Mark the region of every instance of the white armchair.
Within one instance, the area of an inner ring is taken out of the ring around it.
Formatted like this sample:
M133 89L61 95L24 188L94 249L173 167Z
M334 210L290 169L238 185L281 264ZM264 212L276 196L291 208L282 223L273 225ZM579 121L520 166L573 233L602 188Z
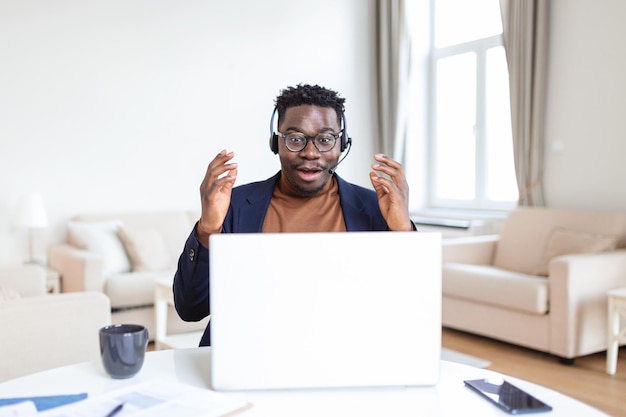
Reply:
M2 339L0 346L0 356L2 363L0 370L0 381L14 378L47 369L90 360L98 360L99 354L98 329L111 323L110 306L109 300L104 294L96 292L83 292L30 297L0 302L0 332Z
M100 292L86 292L63 294L46 294L46 272L44 268L36 265L21 265L13 267L0 267L0 296L10 294L6 299L0 299L0 356L2 364L0 368L0 382L9 379L51 368L99 358L99 348L98 333L99 328L111 323L110 303L108 298Z
M14 265L0 267L0 287L12 290L18 293L23 297L42 295L46 294L46 270L41 266L33 264L28 264L24 265Z
M626 212L585 211L544 208L519 208L512 211L504 223L500 235L481 236L443 240L442 297L442 322L444 326L481 335L550 353L560 357L563 362L571 362L577 357L605 350L607 346L607 291L614 288L626 286Z

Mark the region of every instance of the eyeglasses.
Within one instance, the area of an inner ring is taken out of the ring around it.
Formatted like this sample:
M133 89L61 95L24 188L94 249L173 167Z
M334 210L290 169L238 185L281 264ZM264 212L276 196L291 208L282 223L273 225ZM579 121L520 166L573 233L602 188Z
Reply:
M312 140L315 147L319 152L327 152L333 149L337 140L341 134L341 132L336 134L327 132L318 134L314 136L305 135L298 132L284 134L278 131L279 136L283 137L287 149L293 152L299 152L305 149L309 140Z

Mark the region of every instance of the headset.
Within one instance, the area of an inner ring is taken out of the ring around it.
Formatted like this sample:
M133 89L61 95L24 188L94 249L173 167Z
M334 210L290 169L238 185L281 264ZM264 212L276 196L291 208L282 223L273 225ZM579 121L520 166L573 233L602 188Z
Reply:
M275 154L278 154L278 135L274 131L274 120L278 110L276 106L272 113L270 124L270 135L269 142L271 151ZM347 126L345 114L343 111L341 114L341 119L343 127L341 136L340 141L340 149L342 154L346 148L351 147L352 140L347 134Z

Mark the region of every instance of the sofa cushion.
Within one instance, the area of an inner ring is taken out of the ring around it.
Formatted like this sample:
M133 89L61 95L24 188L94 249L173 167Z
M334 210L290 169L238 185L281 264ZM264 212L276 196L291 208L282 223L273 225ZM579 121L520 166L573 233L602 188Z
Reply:
M112 308L122 308L144 306L154 304L155 290L155 281L164 278L173 278L175 271L170 269L165 271L137 272L125 273L113 275L107 278L104 288L104 292L110 299Z
M129 227L124 225L117 231L131 262L131 268L133 272L150 271L157 271L169 268L174 264L171 259L162 236L155 228L149 227L144 228L138 227Z
M444 296L473 301L478 303L492 305L511 310L516 310L533 314L547 314L549 309L549 296L548 281L544 278L513 272L490 266L453 263L444 263L442 271L442 289Z
M131 268L131 264L124 248L117 234L117 232L121 224L119 221L94 222L82 222L70 221L68 224L68 242L72 245L100 255L103 260L103 271L104 275L129 272Z
M596 234L561 228L555 228L549 238L543 259L536 272L539 275L547 276L549 272L549 263L552 258L564 255L573 254L596 253L615 249L620 236Z
M99 213L84 214L75 217L74 220L86 222L101 222L113 220L120 222L124 227L141 229L154 228L162 237L171 260L176 261L196 221L200 216L199 212L171 211L162 211L146 212L141 211L137 212ZM170 266L174 267L175 263Z
M530 275L536 274L539 266L545 263L544 257L549 238L555 228L561 228L603 235L620 235L617 248L626 247L626 212L558 209L554 208L520 207L510 212L500 231L500 236L495 255L493 265L497 267Z

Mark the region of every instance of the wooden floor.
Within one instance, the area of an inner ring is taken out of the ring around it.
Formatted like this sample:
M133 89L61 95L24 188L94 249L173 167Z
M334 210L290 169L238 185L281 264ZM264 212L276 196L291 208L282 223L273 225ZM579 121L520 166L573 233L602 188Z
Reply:
M442 335L442 343L444 347L487 360L491 362L489 369L536 383L577 399L615 417L626 417L626 346L620 349L616 375L606 374L606 352L577 358L573 365L563 365L554 356L485 338L444 328Z

